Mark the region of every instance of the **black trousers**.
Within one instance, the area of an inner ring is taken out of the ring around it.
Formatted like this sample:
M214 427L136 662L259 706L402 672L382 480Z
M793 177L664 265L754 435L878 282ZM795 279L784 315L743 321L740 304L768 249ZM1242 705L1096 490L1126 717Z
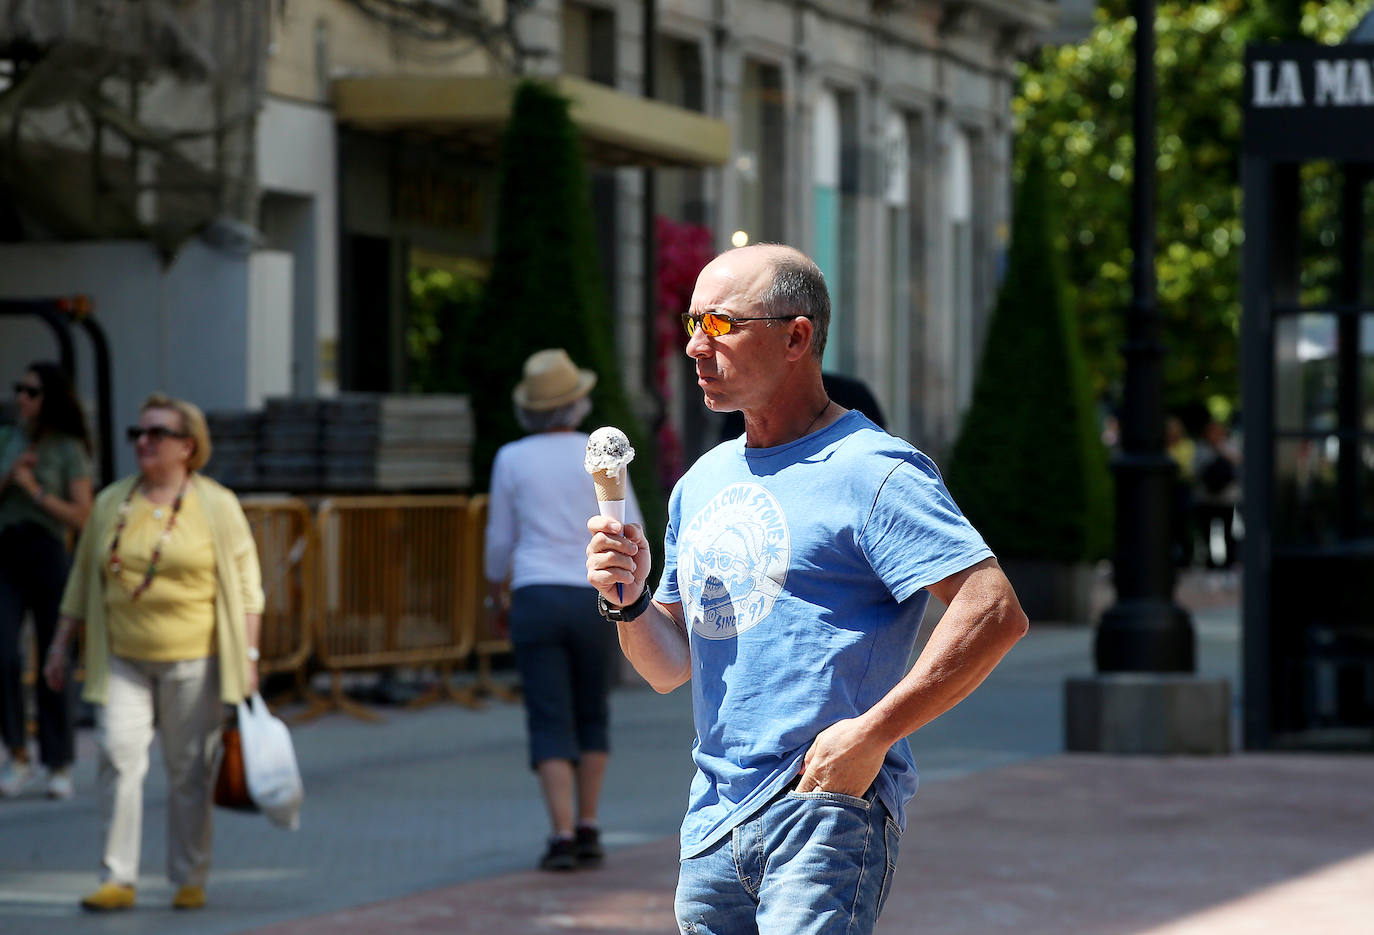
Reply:
M618 644L615 626L602 619L596 608L596 593L587 586L531 585L514 589L511 600L510 633L525 702L531 768L550 758L579 762L582 752L609 752L609 698Z
M71 563L63 543L37 523L20 523L0 529L0 735L9 751L26 749L25 710L22 680L23 658L20 635L25 612L31 613L35 624L38 660L44 660L54 636L62 594ZM39 673L36 688L39 751L42 764L52 770L71 764L75 754L73 721L76 697L75 681L69 677L60 693L51 692ZM75 640L71 650L75 657Z

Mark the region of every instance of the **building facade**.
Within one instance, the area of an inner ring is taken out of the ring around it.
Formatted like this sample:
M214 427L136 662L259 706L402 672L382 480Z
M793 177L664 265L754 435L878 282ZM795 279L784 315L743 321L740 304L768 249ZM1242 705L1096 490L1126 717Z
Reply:
M1052 24L1054 4L1037 0L466 0L409 4L348 0L253 1L266 15L261 90L251 141L251 191L257 202L247 238L195 236L162 253L127 237L0 245L0 293L11 296L85 291L113 336L116 412L126 414L154 387L185 394L209 408L242 408L273 394L406 389L408 281L415 269L440 268L480 279L493 252L497 143L517 72L556 80L587 140L598 233L627 382L649 419L667 418L689 457L715 442L719 429L700 405L685 357L674 353L667 386L655 386L654 291L644 237L656 216L706 228L715 250L745 241L793 243L816 258L827 275L835 310L825 368L861 378L874 390L892 430L938 456L949 446L968 398L1009 229L1013 64ZM0 355L12 369L33 354L13 344Z
M510 11L527 72L605 87L631 99L644 96L724 122L730 137L722 165L709 153L691 153L674 163L632 146L619 159L593 158L592 184L607 283L617 317L624 368L650 419L662 412L676 427L689 456L715 440L716 428L696 397L685 358L674 363L662 410L653 401L653 343L643 243L651 216L706 226L717 249L759 240L794 243L815 257L827 274L836 311L825 367L863 379L875 392L895 431L937 454L950 445L967 402L1006 244L1010 209L1011 101L1015 62L1053 21L1051 4L1008 0L875 2L775 0L660 0L650 12L640 0L537 0ZM292 0L270 63L268 112L313 113L324 128L334 106L342 260L333 352L328 327L318 328L320 361L337 360L332 383L349 389L404 386L403 270L417 263L480 269L491 249L495 171L489 133L459 107L447 118L368 112L350 95L386 75L433 75L432 55L393 39L381 55L378 33L336 0ZM444 74L491 75L502 63L472 55L445 66ZM263 185L271 200L273 167L264 160ZM652 50L645 48L646 27L656 31ZM394 312L382 319L371 311L384 305Z
M894 431L937 455L951 443L968 400L1009 231L1012 98L1015 62L1052 21L1052 6L1034 2L782 2L778 0L675 0L659 4L659 88L724 119L731 126L732 158L722 170L658 186L657 212L708 224L722 249L733 242L766 240L796 244L815 258L827 275L834 311L825 368L863 379L874 391ZM621 41L632 46L635 3L621 3L610 9L627 22ZM634 179L625 180L624 197L635 199ZM637 76L629 69L622 79L631 88Z

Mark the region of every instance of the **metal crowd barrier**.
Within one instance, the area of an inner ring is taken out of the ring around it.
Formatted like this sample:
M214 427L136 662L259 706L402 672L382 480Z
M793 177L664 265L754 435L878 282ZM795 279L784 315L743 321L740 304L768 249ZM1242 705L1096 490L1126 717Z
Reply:
M245 496L240 499L257 545L266 601L259 640L261 656L258 667L260 678L279 673L292 673L295 679L294 699L308 701L315 707L322 704L308 689L307 667L314 648L318 602L318 541L316 528L309 507L297 497ZM275 698L273 704L286 699Z
M470 564L470 590L472 601L470 612L475 623L475 636L476 680L467 690L473 700L488 696L509 702L518 702L521 697L517 687L492 678L492 659L494 655L510 653L513 648L508 635L499 636L490 632L487 623L489 618L483 602L487 589L482 559L489 500L488 494L480 494L472 497L468 506L468 524L469 548L476 560Z
M518 687L492 678L492 657L512 651L508 637L489 633L483 599L487 591L482 558L489 498L482 496L372 496L326 499L315 517L301 498L259 495L240 498L257 546L266 600L260 635L259 677L282 673L294 675L294 697L272 699L273 704L291 700L304 700L309 706L292 720L306 721L332 710L340 710L375 721L379 716L343 693L344 672L411 666L435 666L440 674L435 687L412 705L446 698L471 707L480 707L486 697L518 702ZM308 679L313 659L333 677L328 698L311 692ZM455 666L472 658L476 678L460 689L450 682ZM25 687L37 680L36 650L28 646Z
M317 517L322 568L315 652L320 665L332 674L332 690L326 705L308 716L336 708L373 721L378 715L344 695L342 680L344 671L410 666L436 666L441 674L435 689L417 704L443 697L469 705L477 704L471 693L454 689L449 678L454 666L473 652L475 641L475 607L480 608L481 591L474 587L473 567L480 582L480 534L472 536L467 496L363 496L326 499L321 503Z

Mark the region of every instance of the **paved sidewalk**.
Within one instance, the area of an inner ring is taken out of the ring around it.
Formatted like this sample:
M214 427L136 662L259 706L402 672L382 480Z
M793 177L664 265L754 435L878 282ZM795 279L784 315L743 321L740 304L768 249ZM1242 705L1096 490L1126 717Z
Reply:
M335 715L293 731L308 791L300 832L271 829L261 817L217 813L208 908L188 915L165 908L172 891L164 876L165 787L155 750L145 797L144 858L137 910L112 916L82 915L75 900L93 886L97 835L92 738L81 735L75 800L51 804L34 795L0 803L0 935L176 935L408 933L671 932L676 833L690 776L689 693L659 696L644 688L626 688L613 695L613 754L602 815L610 855L604 869L559 876L531 872L547 824L525 758L521 709L497 703L478 713L447 705L420 710L384 708L380 725ZM1091 672L1091 629L1037 625L974 696L912 738L922 779L882 932L1149 935L1373 931L1374 907L1374 757L1244 756L1204 760L1119 759L1062 755L1063 678ZM1201 673L1236 678L1240 640L1234 581L1199 575L1180 588L1180 601L1193 610Z
M1374 824L1369 807L1374 780L1374 757L1251 755L1211 759L1132 759L1080 755L1054 757L934 785L919 792L889 903L878 928L883 935L1068 935L1072 933L1138 933L1142 935L1241 935L1245 933L1311 933L1353 935L1374 932ZM530 871L432 891L408 898L269 927L254 935L432 935L530 935L614 932L620 935L654 935L674 930L671 895L676 874L675 839L615 853L605 869L556 876Z

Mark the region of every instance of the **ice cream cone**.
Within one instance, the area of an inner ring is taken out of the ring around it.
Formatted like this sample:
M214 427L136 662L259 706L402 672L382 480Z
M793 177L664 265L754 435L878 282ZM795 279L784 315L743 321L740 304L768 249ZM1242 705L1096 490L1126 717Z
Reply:
M601 516L623 524L625 515L627 468L635 453L624 433L613 427L608 426L598 429L589 436L584 464L585 468L592 477ZM616 583L617 598L623 603L623 585Z
M596 493L600 516L612 519L623 524L625 515L625 483L623 469L613 474L600 471L593 472L592 477ZM616 588L618 598L623 602L623 586L617 582Z
M626 485L624 469L620 469L613 473L600 471L593 472L592 477L598 502L602 504L617 502L622 504L621 511L623 515L623 503L626 497ZM603 511L603 515L608 515Z

